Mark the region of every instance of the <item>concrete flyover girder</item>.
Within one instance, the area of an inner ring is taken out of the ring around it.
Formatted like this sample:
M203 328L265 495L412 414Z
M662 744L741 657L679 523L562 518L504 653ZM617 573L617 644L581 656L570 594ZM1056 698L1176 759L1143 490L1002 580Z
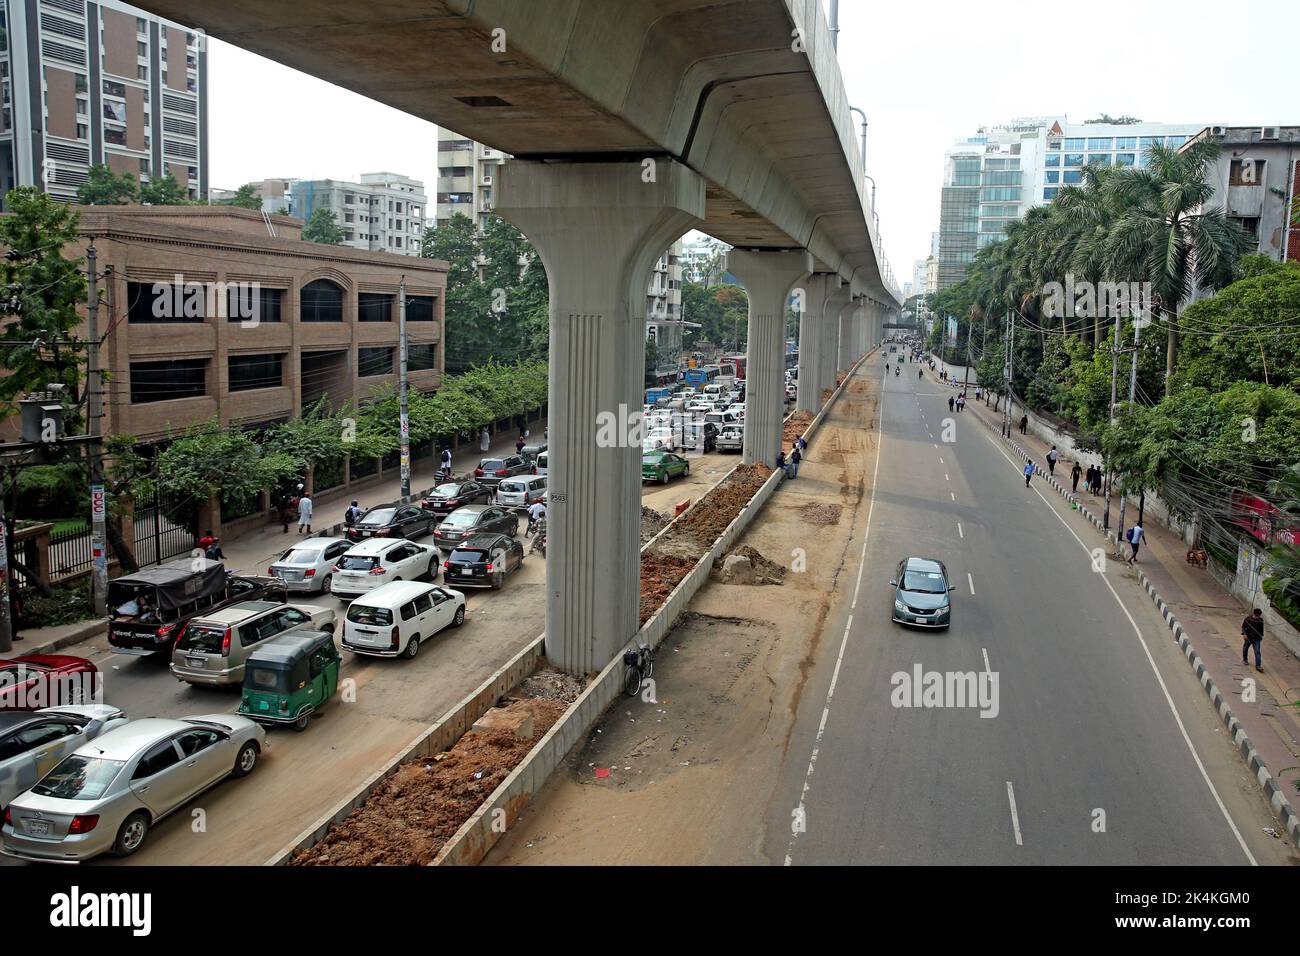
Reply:
M727 255L727 268L745 287L748 299L748 329L746 401L743 459L745 463L761 462L773 467L782 442L784 399L785 392L783 378L786 311L792 289L807 280L809 261L803 250L765 251L748 251L733 249Z
M705 210L705 182L678 162L659 161L652 181L646 182L640 162L588 163L512 162L500 170L496 208L538 248L550 282L549 463L546 654L553 663L571 673L583 674L601 670L638 630L641 460L640 426L645 348L645 293L654 263L668 245L700 222Z
M882 299L891 299L872 238L856 130L820 0L384 0L359 5L351 0L229 0L201 5L189 0L139 0L144 8L522 158L674 157L709 182L703 230L739 248L807 249L838 274L853 278Z

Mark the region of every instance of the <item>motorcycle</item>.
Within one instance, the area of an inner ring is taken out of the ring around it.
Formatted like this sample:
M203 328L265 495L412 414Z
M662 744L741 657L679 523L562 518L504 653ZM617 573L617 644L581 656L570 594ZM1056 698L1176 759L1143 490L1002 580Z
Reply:
M545 517L539 517L535 519L530 516L525 533L525 537L530 537L537 532L539 527L545 521Z
M546 517L538 518L535 530L529 550L529 554L540 553L544 558L546 551Z

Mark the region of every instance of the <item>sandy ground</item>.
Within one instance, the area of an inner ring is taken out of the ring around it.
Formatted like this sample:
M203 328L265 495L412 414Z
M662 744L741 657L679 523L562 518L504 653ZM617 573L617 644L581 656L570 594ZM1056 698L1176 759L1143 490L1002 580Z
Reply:
M612 706L585 745L574 750L486 861L492 864L742 864L779 862L784 847L765 848L763 824L824 619L831 602L864 492L866 465L874 453L878 382L872 375L857 377L812 442L797 481L784 483L737 546L748 546L790 570L781 585L736 585L711 581L697 595L688 614L661 645L655 666L656 702L624 699Z

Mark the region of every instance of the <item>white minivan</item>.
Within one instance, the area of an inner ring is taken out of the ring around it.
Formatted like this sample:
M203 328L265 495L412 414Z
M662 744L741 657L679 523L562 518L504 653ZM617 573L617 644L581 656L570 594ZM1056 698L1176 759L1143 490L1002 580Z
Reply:
M341 642L343 647L358 654L374 656L415 658L422 642L430 640L436 633L449 626L458 627L464 623L466 598L463 593L430 584L413 581L396 581L377 588L352 602L346 612Z
M526 475L502 480L497 489L496 502L500 506L518 509L526 509L533 504L546 499L547 478L543 475Z
M537 458L534 466L536 474L543 477L547 475L547 470L548 452L542 452Z

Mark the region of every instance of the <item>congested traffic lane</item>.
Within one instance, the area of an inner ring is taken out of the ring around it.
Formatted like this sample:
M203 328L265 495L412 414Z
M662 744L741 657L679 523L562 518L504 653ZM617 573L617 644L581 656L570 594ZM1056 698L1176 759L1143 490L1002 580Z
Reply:
M544 629L545 565L539 554L526 555L524 564L499 591L469 590L466 622L460 629L446 629L424 645L415 660L362 658L343 650L340 691L303 732L270 730L266 755L250 777L220 783L153 827L143 848L127 860L99 857L98 864L194 865L263 864L323 814L354 793L361 784ZM169 672L167 659L112 654L103 636L69 647L62 652L91 659L104 675L104 699L134 717L179 717L236 710L240 690L197 687L177 681ZM671 514L674 501L701 495L739 460L737 456L712 453L693 459L690 477L643 488L643 501ZM291 603L331 608L340 618L347 605L327 595L290 595ZM236 571L263 572L281 553L279 549ZM20 862L3 856L8 865Z

